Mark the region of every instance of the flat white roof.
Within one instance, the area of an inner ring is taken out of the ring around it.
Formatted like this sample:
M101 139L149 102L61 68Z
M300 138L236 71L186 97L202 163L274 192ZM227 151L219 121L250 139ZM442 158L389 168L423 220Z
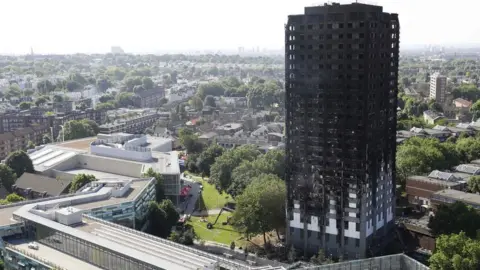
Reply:
M34 166L35 171L39 171L40 172L45 171L56 165L66 161L70 159L83 152L76 149L68 148L63 147L55 145L48 145L40 149L30 153L29 156L31 159Z
M178 154L176 151L168 152L160 152L152 151L152 155L156 162L149 163L145 163L144 171L146 171L150 167L159 172L163 174L174 175L180 174L180 169L179 165Z

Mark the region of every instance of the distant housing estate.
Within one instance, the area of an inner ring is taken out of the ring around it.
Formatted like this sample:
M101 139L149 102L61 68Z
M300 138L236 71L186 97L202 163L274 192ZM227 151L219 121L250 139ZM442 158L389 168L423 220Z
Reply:
M44 134L48 134L50 132L50 128L46 125L32 125L29 127L20 128L10 132L6 132L0 135L0 159L4 159L10 153L14 151L21 150L26 150L29 142L31 142L37 145L42 144L42 141Z
M100 133L108 134L124 132L127 133L143 133L145 129L151 127L159 118L159 114L155 112L144 112L139 115L129 116L125 118L115 120L111 123L107 123L99 126Z

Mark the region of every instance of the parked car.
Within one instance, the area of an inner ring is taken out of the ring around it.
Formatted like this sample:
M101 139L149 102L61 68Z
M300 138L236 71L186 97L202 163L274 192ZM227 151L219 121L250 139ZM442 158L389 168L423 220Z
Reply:
M34 243L29 243L28 246L28 248L36 250L40 249L39 248L38 244Z

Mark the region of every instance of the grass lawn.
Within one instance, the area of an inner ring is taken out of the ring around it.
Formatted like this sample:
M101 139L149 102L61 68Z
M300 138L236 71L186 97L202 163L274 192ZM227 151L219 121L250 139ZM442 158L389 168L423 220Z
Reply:
M235 241L236 245L239 246L244 244L244 241L240 239L242 237L241 233L235 230L232 226L228 225L222 225L222 222L226 222L227 217L231 215L230 213L222 213L222 214L212 230L207 229L207 223L209 222L213 223L218 215L211 215L206 218L208 222L202 222L200 217L191 217L188 224L192 225L197 235L201 240L217 242L222 243L228 245L233 241Z
M201 198L199 198L200 208L202 210L209 210L222 208L228 202L232 202L234 201L231 196L225 193L219 193L213 185L208 183L207 180L203 180L201 177L193 175L189 173L185 173L190 176L190 178L197 182L200 182L203 186L203 190Z

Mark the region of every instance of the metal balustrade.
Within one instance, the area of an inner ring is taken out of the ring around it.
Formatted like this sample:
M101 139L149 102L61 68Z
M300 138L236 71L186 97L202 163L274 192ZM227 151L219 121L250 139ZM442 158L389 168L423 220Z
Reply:
M12 251L17 252L39 263L44 265L45 266L53 268L51 269L64 270L68 270L59 266L54 263L39 257L38 256L34 254L18 248L15 246L11 244L4 242L6 248L9 249L14 250Z
M231 260L206 252L193 248L168 240L161 238L139 231L120 225L107 221L94 217L88 215L84 215L85 218L99 223L117 228L123 231L132 233L146 238L152 240L166 244L179 249L217 261L221 265L228 268L233 269L237 269L254 270L262 268L264 269L264 267L250 267L244 264ZM271 268L274 269L284 269L282 268Z

